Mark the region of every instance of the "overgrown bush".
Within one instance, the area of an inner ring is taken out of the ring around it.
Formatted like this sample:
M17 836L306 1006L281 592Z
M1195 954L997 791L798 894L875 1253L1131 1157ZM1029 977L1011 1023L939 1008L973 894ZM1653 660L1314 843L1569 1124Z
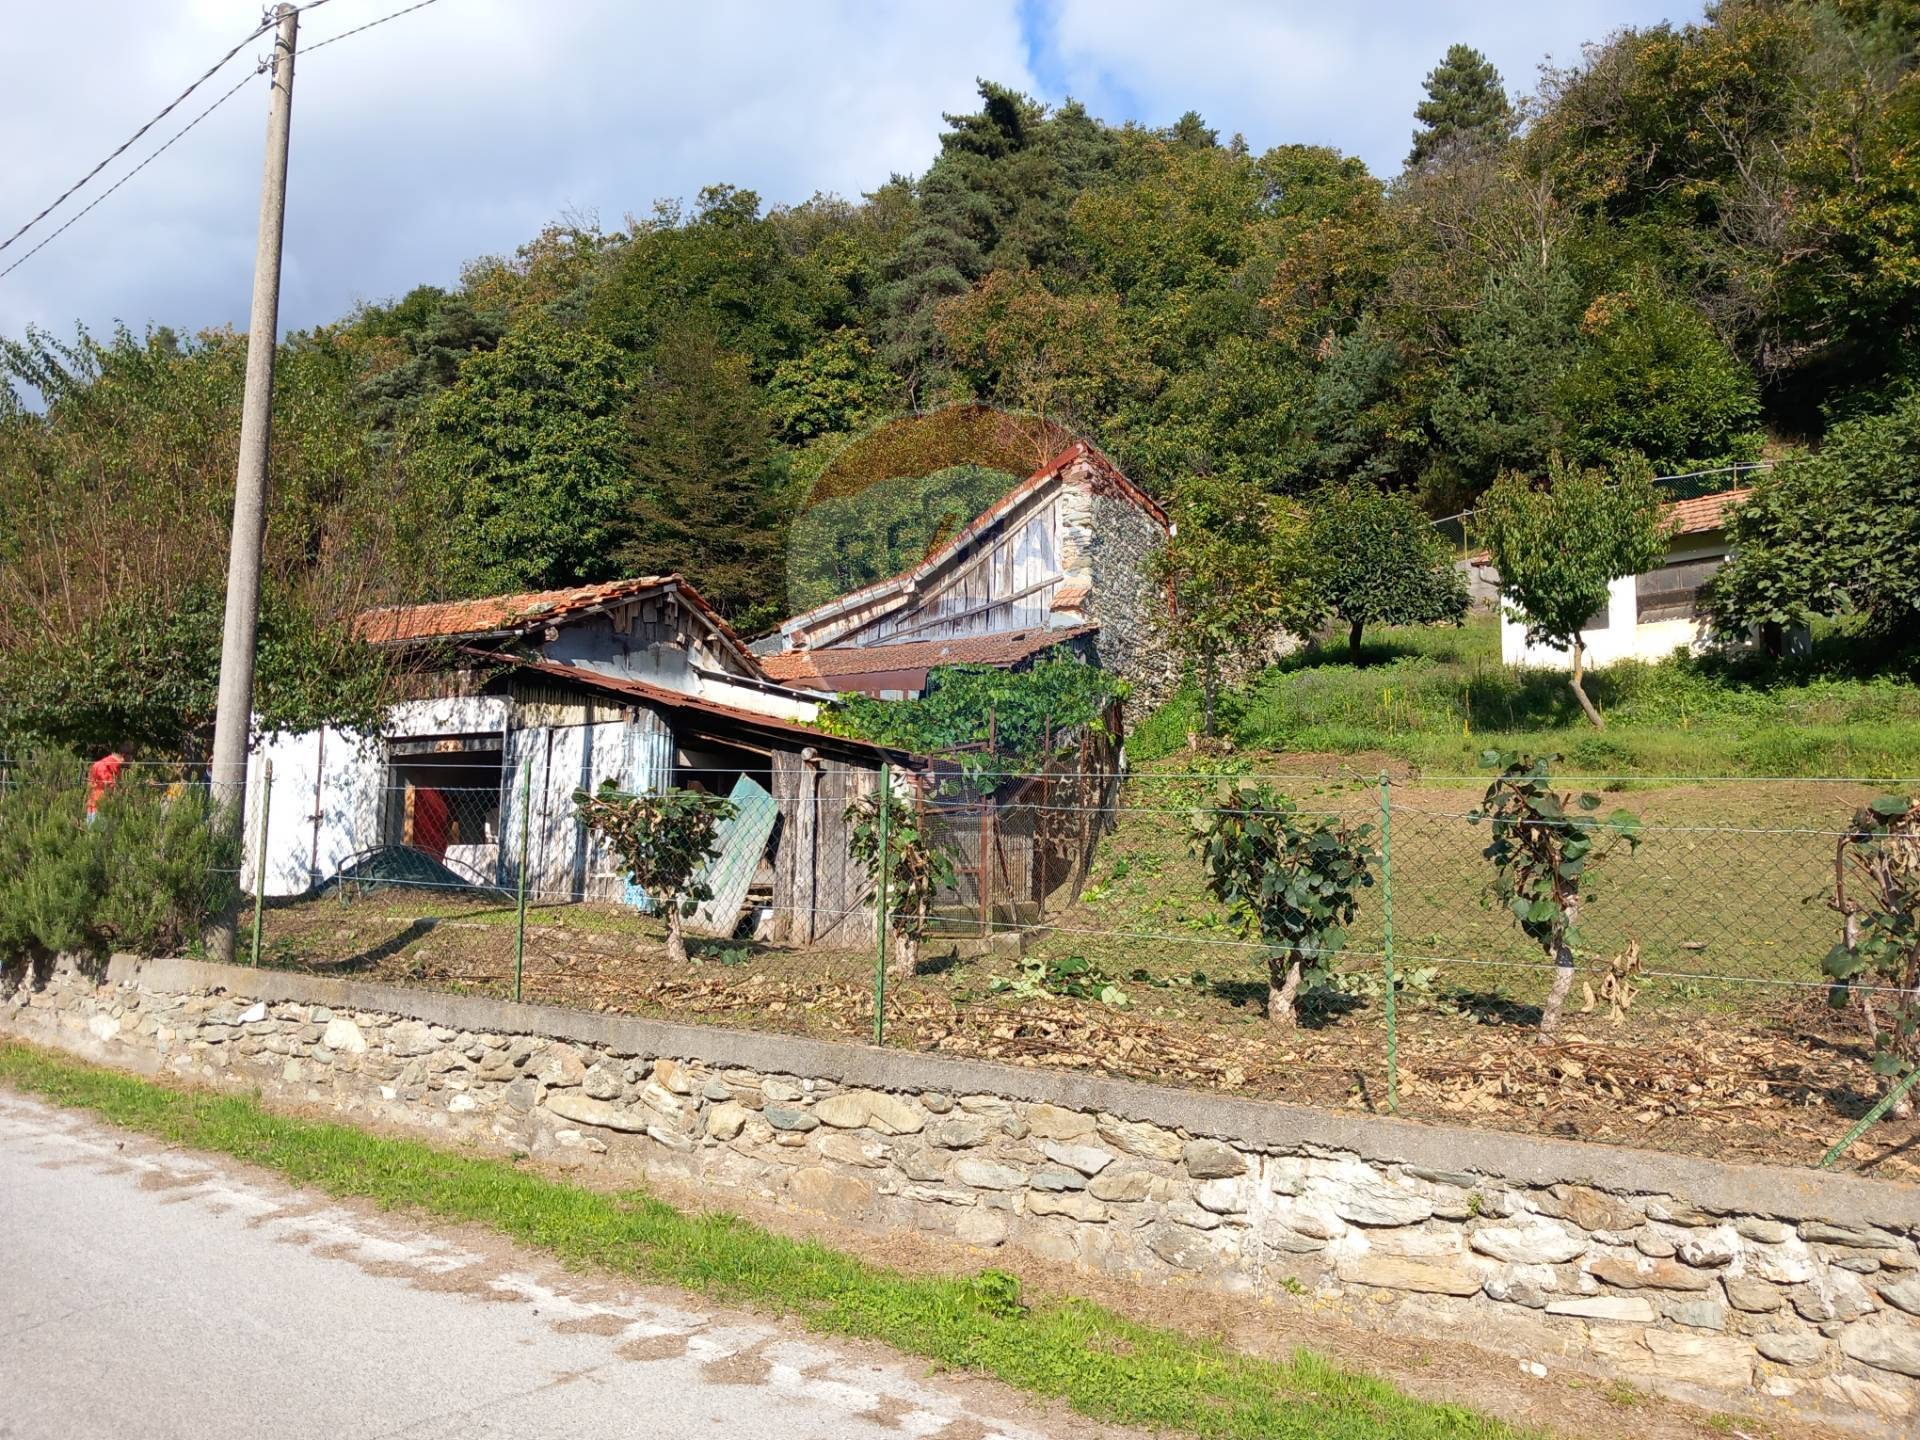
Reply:
M206 790L195 784L125 779L101 798L95 824L85 823L84 763L71 754L52 753L30 757L0 785L0 960L39 959L59 952L125 950L145 954L173 953L193 945L210 916L236 898L240 840L216 825Z

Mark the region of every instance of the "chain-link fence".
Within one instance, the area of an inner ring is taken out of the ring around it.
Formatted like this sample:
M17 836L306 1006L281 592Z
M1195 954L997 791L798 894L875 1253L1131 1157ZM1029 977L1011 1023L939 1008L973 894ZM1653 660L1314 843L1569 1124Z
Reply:
M913 819L909 841L944 859L939 883L920 912L903 915L895 888L883 946L873 865L856 857L849 811L880 779L849 773L835 786L685 769L673 781L734 800L687 912L688 962L668 961L662 897L643 894L561 791L503 771L476 785L459 767L416 768L325 809L300 777L252 776L243 845L175 855L209 865L199 894L240 898L240 956L268 965L592 1008L863 1039L948 1053L1117 1074L1259 1097L1516 1126L1593 1139L1812 1161L1881 1095L1861 998L1890 1014L1898 993L1864 986L1846 1009L1830 1008L1820 962L1842 934L1831 902L1837 851L1858 808L1895 782L1562 777L1637 818L1637 844L1593 860L1580 878L1574 980L1555 1045L1535 1043L1555 958L1493 891L1483 777L1232 776L1192 770L1126 774L1083 752L1031 773L997 773L977 759L887 777ZM1309 983L1286 1013L1269 1014L1272 946L1214 893L1195 841L1215 816L1222 786L1248 783L1292 807L1301 825L1367 826L1374 856L1323 983ZM208 817L201 780L178 767L129 767L96 807L109 817L136 793ZM1897 1147L1877 1156L1888 1173L1904 1173Z

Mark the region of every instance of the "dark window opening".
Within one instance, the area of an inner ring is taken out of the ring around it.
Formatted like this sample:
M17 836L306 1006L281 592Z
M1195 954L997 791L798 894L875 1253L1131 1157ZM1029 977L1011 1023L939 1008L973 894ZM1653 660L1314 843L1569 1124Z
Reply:
M1636 621L1641 624L1670 620L1694 619L1699 615L1701 594L1712 577L1724 562L1724 555L1713 555L1671 562L1636 577Z
M382 805L381 835L385 844L413 847L474 883L492 883L498 862L503 768L500 735L396 739L388 742L387 782Z

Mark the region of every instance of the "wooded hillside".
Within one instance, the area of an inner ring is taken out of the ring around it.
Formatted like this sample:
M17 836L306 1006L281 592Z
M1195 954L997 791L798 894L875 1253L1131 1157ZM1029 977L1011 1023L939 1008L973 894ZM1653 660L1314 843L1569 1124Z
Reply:
M1094 440L1154 494L1173 501L1198 476L1295 496L1332 481L1376 480L1411 493L1435 516L1466 506L1502 472L1543 473L1550 453L1593 467L1640 455L1665 474L1817 442L1830 424L1883 412L1920 377L1920 4L1913 0L1725 0L1698 26L1620 32L1519 95L1474 52L1456 45L1430 75L1402 173L1384 177L1327 148L1222 137L1191 112L1166 129L1108 125L1071 102L1054 109L987 82L975 113L948 117L938 156L921 177L879 178L868 196L775 207L723 183L618 228L555 222L511 256L473 260L453 289L426 286L285 341L279 380L261 700L270 723L365 710L379 691L342 619L365 604L680 570L748 631L785 613L789 573L828 587L891 567L994 486L974 480L894 497L886 544L790 563L788 536L817 476L849 439L890 418L966 400L1035 413ZM94 743L172 745L205 731L211 712L244 338L151 333L6 340L0 427L0 733Z

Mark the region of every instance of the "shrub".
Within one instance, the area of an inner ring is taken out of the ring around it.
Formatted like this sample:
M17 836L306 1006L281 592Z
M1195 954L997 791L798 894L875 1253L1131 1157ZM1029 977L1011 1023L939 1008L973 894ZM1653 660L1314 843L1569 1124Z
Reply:
M1836 846L1833 908L1842 916L1843 936L1824 959L1823 970L1834 982L1828 998L1837 1009L1846 1006L1856 986L1874 1050L1873 1069L1891 1081L1920 1063L1920 803L1900 795L1883 795L1859 810ZM1873 994L1866 987L1883 988L1891 1025L1883 1028L1876 1013ZM1910 1114L1910 1102L1902 1101L1901 1110Z
M1482 765L1501 769L1471 820L1488 820L1493 834L1483 854L1496 868L1489 894L1512 911L1524 934L1539 946L1556 967L1551 989L1542 1010L1539 1035L1543 1042L1553 1038L1573 977L1583 885L1590 869L1623 847L1630 853L1639 844L1639 820L1621 809L1600 820L1593 814L1602 802L1596 794L1554 793L1549 764L1560 757L1537 758L1489 751L1482 755Z
M683 965L687 959L682 920L702 901L712 898L712 888L694 875L713 853L718 825L738 813L732 800L678 787L646 795L627 794L607 781L596 795L578 789L573 799L582 822L605 839L618 856L626 875L664 910L668 926L667 949L669 960Z
M1373 883L1371 869L1379 857L1370 842L1371 825L1350 826L1333 818L1310 819L1291 801L1265 786L1242 782L1223 791L1214 807L1193 813L1194 849L1203 861L1210 893L1227 905L1241 932L1264 943L1269 970L1268 1020L1283 1026L1295 1026L1303 984L1308 991L1325 986L1356 911L1356 891Z
M926 929L931 901L940 889L952 883L956 875L950 857L932 845L913 808L897 794L889 793L886 799L887 902L891 917L890 927L900 940L896 967L907 977L918 972L920 942ZM878 924L878 879L881 872L880 818L882 800L878 792L856 798L847 806L843 817L850 826L849 845L853 858L864 868L876 887L876 928Z
M30 758L0 791L0 956L37 958L65 951L126 950L144 954L172 953L193 944L212 913L236 900L240 839L216 824L207 792L198 785L136 782L128 779L102 797L96 824L85 824L84 764L76 756L56 752Z

